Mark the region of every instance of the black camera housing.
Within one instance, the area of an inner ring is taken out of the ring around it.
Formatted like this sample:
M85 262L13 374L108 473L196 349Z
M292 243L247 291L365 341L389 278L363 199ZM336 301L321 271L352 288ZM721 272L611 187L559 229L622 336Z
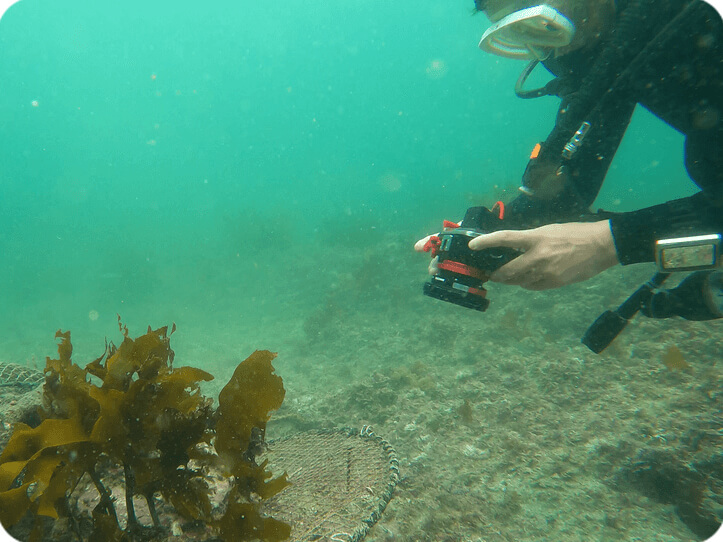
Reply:
M480 311L484 311L490 306L483 285L488 279L490 274L519 255L520 251L505 247L498 247L476 251L471 250L468 245L471 240L481 235L502 229L503 222L499 215L485 207L473 207L468 209L460 226L455 228L446 228L436 236L437 240L432 255L438 258L436 271L424 285L423 290L424 294L437 299Z

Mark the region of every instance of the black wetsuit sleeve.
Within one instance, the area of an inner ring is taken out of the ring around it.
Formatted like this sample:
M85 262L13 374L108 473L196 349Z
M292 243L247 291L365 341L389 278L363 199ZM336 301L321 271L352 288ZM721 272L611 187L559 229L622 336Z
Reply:
M655 240L701 234L719 233L723 231L723 207L719 207L707 194L700 192L693 196L668 202L636 211L617 214L610 218L611 228L619 261L624 265L654 261Z
M666 238L717 233L723 233L723 145L723 127L718 126L705 130L690 131L686 138L685 151L685 165L690 176L703 191L693 196L672 201L659 205L631 212L614 215L611 219L611 227L619 260L623 265L654 261L654 245L656 240Z
M529 162L525 175L532 171L538 161L549 161L562 165L567 171L568 181L560 193L550 200L522 194L508 204L510 223L517 227L527 228L555 222L566 222L578 220L590 214L590 207L599 192L612 161L630 122L635 105L634 101L625 100L618 102L589 120L592 126L583 143L571 160L563 160L558 151L562 143L556 140L556 130L554 130L542 145L539 156ZM563 102L558 113L557 125L565 113L567 103Z

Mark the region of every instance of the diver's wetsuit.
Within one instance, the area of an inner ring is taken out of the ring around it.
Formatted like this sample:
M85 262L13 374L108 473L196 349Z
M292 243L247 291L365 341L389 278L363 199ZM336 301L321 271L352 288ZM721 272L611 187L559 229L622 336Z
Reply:
M525 175L534 175L534 166L546 160L564 165L570 177L562 191L546 201L522 194L509 205L511 218L527 226L558 221L573 221L587 213L597 195L637 102L685 135L685 165L690 176L702 190L696 195L632 212L601 214L600 218L609 218L619 260L623 265L654 260L654 243L656 239L686 235L723 232L723 22L714 8L700 0L629 0L624 7L620 1L616 29L603 46L597 44L596 51L582 50L543 63L559 80L558 94L562 99L555 128L543 144L539 160L531 160ZM590 122L592 127L574 157L568 162L559 157L561 149L583 122Z

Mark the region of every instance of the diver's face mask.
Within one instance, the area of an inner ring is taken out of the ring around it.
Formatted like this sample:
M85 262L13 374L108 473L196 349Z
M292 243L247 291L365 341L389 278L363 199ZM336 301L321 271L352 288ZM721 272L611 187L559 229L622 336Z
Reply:
M510 2L489 0L485 10L493 24L482 36L479 46L484 51L509 58L544 61L557 49L569 45L575 33L575 25L560 12L546 4L539 5L513 11L509 7Z

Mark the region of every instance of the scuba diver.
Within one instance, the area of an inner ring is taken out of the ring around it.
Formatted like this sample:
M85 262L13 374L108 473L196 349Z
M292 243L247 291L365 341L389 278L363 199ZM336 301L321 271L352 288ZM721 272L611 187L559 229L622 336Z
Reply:
M476 11L484 12L493 24L482 36L479 47L488 53L530 61L517 81L515 92L521 99L557 95L561 100L554 127L545 141L535 146L523 176L519 197L506 204L500 227L473 238L467 246L474 251L505 247L519 251L519 255L489 275L489 280L536 290L555 288L586 280L619 263L625 265L659 260L664 246L704 245L712 258L704 265L673 265L669 271L705 269L685 279L678 288L652 294L665 277L655 280L636 307L648 316L661 317L676 315L698 320L723 317L723 272L720 268L721 233L723 229L723 22L715 8L700 0L550 0L543 4L528 0L475 0ZM690 177L701 190L694 195L631 212L589 212L638 103L685 136L685 166ZM527 77L540 63L555 77L542 88L525 89ZM414 245L419 252L429 245L429 236Z

